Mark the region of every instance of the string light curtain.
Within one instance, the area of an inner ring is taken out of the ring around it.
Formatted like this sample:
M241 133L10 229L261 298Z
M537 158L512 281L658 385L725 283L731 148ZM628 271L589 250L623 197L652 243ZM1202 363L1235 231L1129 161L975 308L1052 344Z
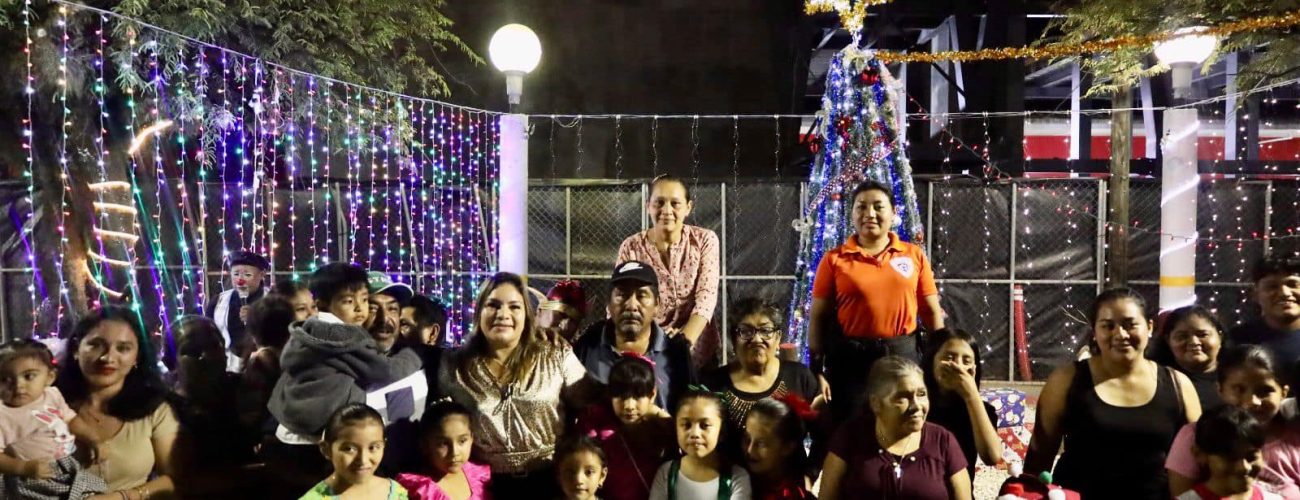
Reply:
M218 290L219 272L229 254L244 248L270 257L277 278L304 279L320 265L343 260L388 273L451 306L451 339L458 339L470 317L472 294L481 276L495 269L499 127L495 113L365 87L294 70L97 9L60 2L55 33L38 33L31 22L26 48L33 61L27 94L30 102L56 101L55 112L30 105L24 118L24 146L33 151L26 170L62 169L60 192L53 194L60 248L32 250L53 253L61 285L57 296L34 281L33 304L55 303L58 316L66 315L72 289L83 290L89 306L122 302L138 310L147 324L166 329L180 314L199 312ZM58 61L58 68L40 68L41 61ZM77 200L75 193L88 193L90 200ZM40 75L55 75L56 81L41 81Z

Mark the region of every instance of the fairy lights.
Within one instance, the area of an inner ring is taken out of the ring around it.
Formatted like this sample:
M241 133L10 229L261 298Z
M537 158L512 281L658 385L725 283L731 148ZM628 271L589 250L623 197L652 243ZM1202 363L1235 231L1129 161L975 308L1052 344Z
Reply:
M37 83L33 70L32 56L33 44L31 25L33 16L32 0L24 0L22 15L25 42L24 49L25 68L26 74L24 92L26 99L26 113L22 123L22 147L26 156L23 177L30 183L27 196L28 208L27 216L20 228L23 243L27 253L26 260L34 271L31 284L29 284L28 289L33 310L31 329L33 335L38 334L38 315L34 313L40 303L37 298L37 288L41 287L44 296L42 277L35 256L35 243L33 236L36 201L33 173L35 164L35 153L34 149L35 129L33 107Z
M895 230L902 240L920 242L922 229L910 165L896 132L898 102L891 75L878 61L851 45L831 58L827 79L827 90L823 98L820 140L808 187L810 193L817 193L803 211L798 227L801 233L795 284L788 322L799 353L806 354L806 320L810 312L813 275L824 253L841 244L850 233L841 193L858 181L870 179L891 187L895 206L900 208L899 225Z
M484 218L496 210L477 206L495 199L498 143L497 114L350 84L293 70L182 36L96 8L58 2L49 44L40 44L35 17L24 16L28 109L22 120L22 145L28 156L23 176L32 182L34 172L56 172L65 190L49 226L63 248L70 244L64 225L75 207L87 206L86 261L66 270L84 274L91 307L110 301L128 301L152 327L165 328L179 313L198 313L203 302L205 269L242 248L262 253L298 280L322 263L343 259L386 272L449 304L453 336L460 335L471 315L467 293L491 267L496 235L494 222ZM43 291L32 227L34 207L20 226L29 264L37 271L29 288L34 309L56 301ZM70 170L73 151L83 151L94 168L80 180ZM86 104L74 104L73 73L86 75ZM48 152L34 152L38 130L55 135ZM35 61L50 61L49 81L37 86ZM73 133L75 123L88 123L99 131L80 138ZM38 114L37 100L65 104L46 115ZM53 268L63 280L62 251L54 251ZM91 199L74 201L72 187L79 183ZM338 196L343 196L342 218L358 224L339 224ZM143 298L141 288L154 290Z

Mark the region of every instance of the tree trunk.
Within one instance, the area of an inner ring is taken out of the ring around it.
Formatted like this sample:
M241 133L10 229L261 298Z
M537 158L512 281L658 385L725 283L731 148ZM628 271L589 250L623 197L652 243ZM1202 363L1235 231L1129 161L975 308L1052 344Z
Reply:
M1106 256L1107 286L1125 286L1129 278L1129 255L1128 248L1130 159L1132 155L1132 112L1127 110L1131 105L1131 92L1129 88L1121 88L1112 95L1112 109L1124 111L1112 111L1110 135L1111 156L1110 161L1110 176L1108 180L1107 249Z

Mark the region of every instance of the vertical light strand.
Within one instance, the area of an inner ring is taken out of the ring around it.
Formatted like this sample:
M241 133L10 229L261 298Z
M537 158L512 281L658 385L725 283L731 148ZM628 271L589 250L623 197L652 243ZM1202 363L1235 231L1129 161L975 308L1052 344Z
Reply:
M621 123L622 119L622 115L615 115L614 147L615 157L615 179L622 179L623 175L623 156L622 133Z
M450 206L447 196L446 180L447 166L446 160L447 150L447 145L445 133L445 124L447 119L445 107L439 105L431 138L431 142L436 151L434 176L434 196L437 200L438 211L429 213L429 217L437 217L433 224L436 230L436 236L431 253L434 259L435 281L435 289L440 293L445 294L449 293L446 283L447 277L446 244L446 233L449 221L447 206ZM458 322L452 322L453 328Z
M105 73L107 38L105 27L107 19L100 14L96 31L97 43L93 64L95 69L95 84L93 88L98 108L97 112L98 132L95 140L96 156L96 165L98 173L97 182L106 182L108 178L106 167L109 159L109 152L107 148L108 114L106 103L106 88ZM97 286L96 295L89 305L94 308L102 306L108 290L112 290L111 269L106 272L107 264L96 263L92 266L88 258L87 265ZM108 255L101 232L92 230L99 255ZM92 216L92 228L102 227L109 215L105 212ZM105 199L102 191L96 190L95 195L98 202L102 204Z
M376 128L384 126L379 108L378 97L372 92L369 96L370 114L370 125L368 129L368 141L365 149L369 154L368 161L364 164L369 166L366 179L367 189L364 194L360 193L359 199L365 203L364 207L367 219L367 246L365 267L373 270L375 262L375 237L376 233L375 218L376 211L374 194L378 180L376 174L380 143Z
M427 294L424 288L424 261L426 238L424 227L425 220L423 216L427 211L429 201L426 194L424 179L424 173L428 166L430 157L426 141L427 127L426 100L419 103L417 124L412 131L412 146L414 152L408 178L409 186L406 191L406 202L410 210L409 217L412 244L408 246L413 250L410 257L412 273L412 285L417 292Z
M577 122L576 139L576 161L575 178L584 178L583 170L583 166L585 158L584 139L584 120L580 115L575 121Z
M467 124L473 119L473 114L460 109L457 113L459 120L457 124L457 135L462 144L456 149L462 167L467 174L461 176L463 185L474 186L478 184L474 181L480 178L478 166L473 157L475 139ZM481 216L484 209L481 205L483 201L483 196L475 196L471 205L469 230L459 236L462 246L462 255L464 259L474 261L474 278L481 276L483 272L488 270L475 257L479 245L472 243L484 235L486 222ZM500 179L494 177L491 186L490 199L500 200ZM492 217L492 234L499 232L499 217ZM481 246L490 254L497 254L490 241ZM468 141L468 152L465 148Z
M355 199L356 182L359 176L359 150L360 127L363 122L361 115L360 96L356 95L356 111L353 110L353 96L350 86L344 85L345 94L344 107L346 111L347 138L345 140L346 156L348 163L347 183L344 201L347 203L348 217L347 236L349 252L340 258L350 262L357 262L356 249L356 227L357 221Z
M483 136L483 112L474 111L469 113L470 119L469 123L471 142L470 159L475 178L479 178L488 171L483 152L484 141ZM474 238L484 238L482 250L493 255L500 255L497 248L492 239L482 232L473 234ZM500 213L493 209L492 219L494 226L490 234L499 234ZM499 180L496 184L497 193L493 199L500 200ZM470 249L481 248L476 245ZM490 178L499 179L498 175Z
M275 120L278 113L278 100L274 97L278 86L278 70L270 71L262 61L258 60L255 64L257 107L257 128L252 190L251 195L252 212L251 219L254 230L254 238L251 250L263 256L271 256L270 233L272 221L271 206L268 206L267 194L275 194L273 185L277 137Z
M652 158L652 176L658 176L659 172L658 136L658 124L659 116L652 117L651 134Z
M157 302L157 314L164 331L170 331L170 322L167 312L167 296L166 287L169 282L161 233L164 204L162 190L166 183L162 129L157 129L152 140L154 163L154 185L155 189L154 202L153 225L149 224L149 218L141 218L145 225L143 234L151 243L149 247L153 271L151 275ZM159 48L155 46L149 49L149 59L150 85L153 89L152 103L146 120L151 128L166 118L162 110L165 104L166 82L159 60ZM141 209L145 209L145 203L141 192L139 203Z
M220 54L220 60L222 68L222 76L220 92L222 96L222 108L229 116L225 121L225 126L220 128L218 144L220 152L220 162L216 171L219 182L221 197L221 208L218 212L218 230L221 240L221 252L218 262L222 262L230 254L228 229L233 201L230 196L228 174L231 163L230 150L231 128L243 126L239 116L232 109L230 81L232 77L229 55L224 49ZM209 266L211 261L210 257L204 264L205 268ZM207 275L205 270L204 278L206 283ZM234 161L239 162L237 156Z
M332 178L332 158L334 154L333 129L334 110L336 102L333 91L333 82L327 82L324 88L326 120L322 135L325 143L321 150L324 161L324 179ZM331 221L335 219L333 209L333 188L331 184L322 182L321 187L324 191L324 223L326 244L317 261L312 264L312 272L316 270L317 265L329 264L330 259L330 253L334 247L334 233L331 227ZM315 187L318 183L318 177L313 173L311 185Z
M191 266L189 244L190 238L193 234L190 230L192 222L189 217L189 202L188 193L189 179L187 175L187 135L188 125L191 120L202 124L203 107L202 102L201 83L196 82L194 90L188 92L188 96L197 108L187 108L183 101L187 96L186 80L190 75L185 53L185 46L181 45L177 50L177 102L172 105L176 110L174 116L177 128L176 141L177 148L176 159L176 168L179 179L176 191L178 211L171 213L172 223L177 244L177 250L180 256L178 268L173 275L175 317L178 318L186 313L185 306L188 302L188 292L192 289L189 270ZM167 182L167 192L172 193L172 184ZM199 68L198 75L203 73Z
M24 51L26 76L24 90L26 97L26 115L23 121L23 146L26 156L26 167L23 175L28 183L28 195L29 211L21 227L22 238L27 255L27 261L33 273L32 283L28 286L31 303L31 336L37 335L40 302L38 301L36 291L38 286L42 286L41 274L33 246L33 231L35 226L36 206L34 172L34 146L35 132L33 106L36 82L33 72L32 56L33 44L31 29L33 14L32 0L24 0L23 19L25 42Z
M310 237L310 246L313 257L306 272L311 273L316 269L317 252L320 248L316 236L318 231L316 215L315 192L315 186L317 182L317 169L318 161L316 157L317 148L315 134L318 125L315 110L315 104L317 89L314 76L308 76L306 85L307 107L307 140L306 147L308 154L308 177L306 184L308 195L308 219L311 230ZM292 279L297 282L300 278L298 272L294 272Z
M384 251L382 268L385 274L391 274L392 248L392 215L390 202L391 198L392 180L391 172L394 167L394 159L392 155L395 148L393 141L394 134L400 134L400 128L401 120L397 119L398 110L400 106L396 98L385 97L386 107L384 111L383 144L383 151L382 168L383 172L381 189L372 189L372 197L375 192L381 193L383 208L381 220L383 233L383 247ZM379 267L371 263L371 269ZM400 156L396 159L400 163Z
M132 245L124 241L123 246L127 257L125 260L132 264L124 268L128 281L131 300L130 307L139 317L141 306L140 288L136 271ZM130 191L128 195L139 211L146 207L141 202L139 184L135 174L140 170L135 154L128 154L128 166L127 171ZM135 89L132 85L125 90L127 97L127 134L135 138L137 114L136 110ZM128 28L128 55L125 66L118 69L122 72L136 72L135 66L137 35L136 30ZM140 216L132 216L132 226L135 234L144 237L139 224Z
M52 328L56 330L62 321L64 304L69 300L67 284L68 280L63 268L63 259L67 254L69 241L66 232L66 225L71 216L68 201L71 195L72 181L69 168L68 147L69 128L72 119L67 99L69 52L69 40L67 7L61 4L58 8L57 25L60 29L60 47L58 87L59 91L58 101L61 111L59 158L60 168L60 183L63 187L60 193L60 205L57 222L57 230L60 241L60 250L54 257L55 272L59 279L59 299L55 305L55 320Z
M298 84L297 75L290 73L287 95L287 103L289 110L284 116L286 131L287 154L285 158L288 205L288 217L281 219L287 221L290 245L288 262L291 279L297 280L299 275L297 264L297 247L296 242L298 213L296 209L296 201L298 185L299 163L299 151L297 143L298 121ZM311 114L309 103L305 123L310 131L315 119Z
M238 70L238 81L240 93L239 110L240 110L237 131L239 135L239 146L236 150L238 165L238 173L237 192L239 201L236 225L238 240L234 250L251 248L251 228L246 226L246 221L249 215L249 193L246 173L251 171L252 162L249 160L251 143L248 138L249 127L247 117L247 112L250 104L248 96L253 90L249 88L248 71L248 62L240 55ZM225 262L229 255L223 255L223 269ZM254 116L254 123L258 120Z
M698 184L699 174L699 169L701 161L700 138L700 129L699 131L700 120L697 114L692 120L690 138L692 143L691 150L691 186L693 187Z
M195 302L197 311L204 314L206 281L205 270L207 266L206 257L210 249L207 239L211 236L207 230L209 226L208 200L206 195L208 178L207 174L212 164L214 145L214 139L207 127L208 121L219 122L225 108L218 108L210 94L211 88L208 81L211 71L206 58L207 48L198 45L195 52L195 63L198 70L195 92L196 97L203 99L202 112L199 113L196 126L199 142L195 155L198 182L196 186L198 220L193 228L196 233L194 255L198 265L190 271L197 282L195 289ZM182 189L189 189L188 183L183 183Z
M477 202L480 198L473 184L466 182L466 178L473 178L465 161L464 112L460 109L455 109L451 114L452 120L448 128L448 133L451 137L450 161L454 168L453 179L458 192L464 197L455 206L459 213L458 222L455 226L449 251L455 256L458 262L467 263L471 277L476 277L482 269L482 264L474 259L467 259L465 255L471 251L465 247L472 247L470 236L479 230L481 221L475 216L478 211ZM453 296L459 296L463 286L456 286ZM470 207L467 214L466 205ZM470 186L467 192L465 186Z

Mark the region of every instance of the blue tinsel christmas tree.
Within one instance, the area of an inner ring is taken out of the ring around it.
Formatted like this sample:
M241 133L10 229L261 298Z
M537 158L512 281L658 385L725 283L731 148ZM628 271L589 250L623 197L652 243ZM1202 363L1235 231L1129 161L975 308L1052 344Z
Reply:
M903 241L920 242L923 234L910 167L905 150L905 138L900 135L901 90L885 67L868 51L864 51L851 44L831 59L819 120L821 135L814 144L815 161L809 181L809 191L813 196L795 226L801 234L796 277L789 317L789 330L800 353L806 357L807 318L810 310L813 279L818 265L825 252L843 244L851 233L847 210L853 201L841 199L858 183L870 179L892 187L894 203L900 213L894 230Z

